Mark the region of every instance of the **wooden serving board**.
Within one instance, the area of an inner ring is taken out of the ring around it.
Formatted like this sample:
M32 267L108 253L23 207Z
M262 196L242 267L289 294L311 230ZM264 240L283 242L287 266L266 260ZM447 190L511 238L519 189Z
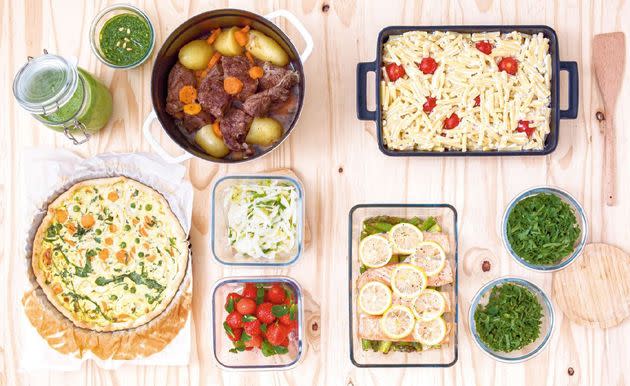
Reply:
M615 326L630 316L630 256L620 249L605 243L587 244L581 257L565 269L553 274L553 294L555 302L567 317L573 322L591 327L607 328Z

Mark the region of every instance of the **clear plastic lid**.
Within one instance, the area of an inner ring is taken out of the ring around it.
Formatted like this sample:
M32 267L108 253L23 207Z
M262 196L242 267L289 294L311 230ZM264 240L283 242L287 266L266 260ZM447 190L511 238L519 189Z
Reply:
M14 95L19 104L26 110L32 113L47 115L57 110L71 99L78 86L78 73L76 64L62 57L44 51L44 55L34 58L30 57L27 63L19 70L14 79L13 88Z

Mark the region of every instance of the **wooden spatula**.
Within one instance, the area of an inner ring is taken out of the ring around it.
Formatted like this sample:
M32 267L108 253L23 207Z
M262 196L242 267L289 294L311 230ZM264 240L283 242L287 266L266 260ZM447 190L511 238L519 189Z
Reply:
M616 32L612 33L600 34L595 36L593 42L592 59L598 85L603 99L604 109L603 114L598 114L597 118L600 123L600 128L604 136L605 145L604 152L604 192L606 204L612 207L616 202L616 166L615 135L613 123L617 98L622 84L625 61L625 36L623 32Z

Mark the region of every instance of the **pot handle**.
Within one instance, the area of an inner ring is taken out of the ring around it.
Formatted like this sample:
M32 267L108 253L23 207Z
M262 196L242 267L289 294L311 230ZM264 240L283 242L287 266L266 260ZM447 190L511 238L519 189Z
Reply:
M579 106L579 84L578 67L576 61L560 61L559 66L561 71L568 71L568 90L569 98L567 110L560 110L559 115L561 119L573 119L577 118Z
M304 64L308 58L311 54L314 46L313 39L311 35L304 26L295 15L287 10L281 9L272 12L264 16L265 18L270 20L279 17L283 17L293 25L298 31L304 40L306 45L303 52L300 55L300 59Z
M370 111L367 107L367 72L377 72L377 66L376 62L361 62L357 64L357 117L361 120L367 120L376 121L376 111Z
M179 156L174 157L167 153L153 136L151 132L151 124L157 117L156 113L152 110L145 120L143 126L143 136L147 141L153 150L166 162L171 164L180 163L192 158L192 155L188 153L185 153Z

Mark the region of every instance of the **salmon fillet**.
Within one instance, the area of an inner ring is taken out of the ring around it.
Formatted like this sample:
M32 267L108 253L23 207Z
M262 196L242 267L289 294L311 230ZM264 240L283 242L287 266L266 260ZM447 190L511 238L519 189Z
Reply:
M358 319L358 337L362 339L385 341L391 340L381 332L380 325L381 316L372 316L360 313ZM395 340L398 342L416 342L416 340L411 333L409 336ZM440 344L448 344L450 337L450 332L451 326L447 321L447 333L444 339Z
M367 283L371 281L379 281L391 287L391 275L393 270L397 264L390 264L383 267L369 269L359 276L357 280L357 288L360 289ZM446 262L444 269L436 276L428 277L427 286L434 287L439 287L453 282L454 278L453 271L450 263Z
M447 255L450 253L450 245L448 235L443 233L429 232L422 232L424 241L433 241L439 244L444 250Z

